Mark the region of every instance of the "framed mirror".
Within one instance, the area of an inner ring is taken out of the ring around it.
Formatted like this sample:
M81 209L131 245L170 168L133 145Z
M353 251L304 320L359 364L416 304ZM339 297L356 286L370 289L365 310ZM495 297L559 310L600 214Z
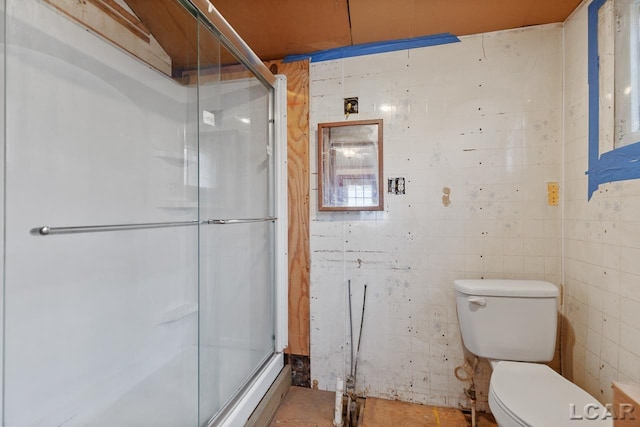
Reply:
M368 211L383 210L382 174L383 124L383 119L327 123L318 123L318 207L320 211Z

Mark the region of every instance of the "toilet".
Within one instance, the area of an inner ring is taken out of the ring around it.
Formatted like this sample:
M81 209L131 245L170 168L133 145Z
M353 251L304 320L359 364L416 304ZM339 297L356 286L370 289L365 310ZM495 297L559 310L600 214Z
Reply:
M613 420L602 403L543 363L551 361L555 351L557 328L557 301L559 294L557 286L549 282L533 280L454 280L458 318L464 346L476 356L489 359L492 369L488 400L491 411L500 427L524 426L537 427L589 426L598 427L612 427Z

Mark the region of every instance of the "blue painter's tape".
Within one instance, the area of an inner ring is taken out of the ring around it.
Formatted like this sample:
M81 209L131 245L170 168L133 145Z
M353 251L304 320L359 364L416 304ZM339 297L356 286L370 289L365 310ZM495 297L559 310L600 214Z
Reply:
M345 58L366 55L432 46L460 42L459 38L449 33L442 33L434 35L413 38L362 44L320 51L308 54L292 55L288 56L283 59L284 63L310 59L310 62L315 62Z
M588 6L588 73L589 95L589 134L588 138L589 150L588 155L589 169L586 173L588 177L588 199L590 199L600 184L611 182L640 178L640 142L617 148L603 154L599 154L599 74L598 35L598 11L606 0L595 0Z
M595 168L599 159L599 64L597 35L598 11L600 7L604 4L606 0L594 0L588 7L588 80L589 90L588 94L589 112L589 120L588 139L589 149L588 156L590 172L588 172L588 198L589 200L598 187L599 183L596 178L594 173L590 173L592 168Z
M588 172L590 184L589 190L591 197L592 193L591 182L597 183L592 191L597 191L597 184L601 183L640 178L640 144L636 143L611 150L601 155L594 167L590 167Z

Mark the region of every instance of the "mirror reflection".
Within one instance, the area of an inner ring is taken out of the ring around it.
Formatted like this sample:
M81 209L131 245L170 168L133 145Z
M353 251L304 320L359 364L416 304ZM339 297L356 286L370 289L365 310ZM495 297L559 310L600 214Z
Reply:
M319 210L383 210L381 181L382 169L382 119L347 122L329 123L321 123L318 128L319 194Z

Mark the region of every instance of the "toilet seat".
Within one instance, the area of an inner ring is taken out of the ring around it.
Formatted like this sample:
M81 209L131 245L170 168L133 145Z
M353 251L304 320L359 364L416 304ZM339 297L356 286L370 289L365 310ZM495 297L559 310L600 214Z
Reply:
M512 413L508 408L503 405L501 401L497 398L494 393L490 389L489 394L488 402L492 413L494 417L501 427L529 427L521 421L517 415Z
M603 419L604 406L589 394L554 371L546 365L541 364L521 362L502 361L496 363L490 380L489 405L497 421L500 426L519 426L542 427L551 426L558 427L584 425L596 427L611 427L613 423L611 418ZM594 404L585 412L585 405Z

